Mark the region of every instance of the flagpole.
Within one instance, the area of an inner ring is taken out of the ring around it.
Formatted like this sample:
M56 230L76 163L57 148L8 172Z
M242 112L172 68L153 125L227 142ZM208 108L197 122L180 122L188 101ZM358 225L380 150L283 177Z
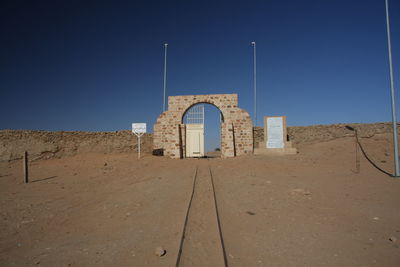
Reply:
M395 100L394 82L393 75L392 56L391 45L391 37L390 30L389 15L388 0L385 0L386 12L386 16L387 36L388 52L389 64L390 76L391 98L392 113L393 135L394 154L395 172L394 177L400 177L399 162L398 144L397 125L396 111Z
M254 95L254 119L253 126L256 126L257 124L257 96L256 79L256 42L252 41L251 43L253 47L253 77Z
M163 112L165 112L166 108L166 81L167 65L167 48L168 44L166 42L164 45L164 80L163 97Z

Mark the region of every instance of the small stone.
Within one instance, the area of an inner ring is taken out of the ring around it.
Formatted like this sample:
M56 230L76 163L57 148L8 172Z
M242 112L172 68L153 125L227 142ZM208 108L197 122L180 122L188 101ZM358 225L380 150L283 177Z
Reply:
M293 189L291 192L291 194L295 194L307 196L311 195L311 192L301 188L296 188L298 189Z
M376 221L380 219L379 217L374 217L373 220L377 220Z
M155 250L155 255L159 257L161 257L165 255L166 254L166 250L161 247L157 247Z
M388 239L392 242L396 242L397 240L397 238L393 236L392 236Z

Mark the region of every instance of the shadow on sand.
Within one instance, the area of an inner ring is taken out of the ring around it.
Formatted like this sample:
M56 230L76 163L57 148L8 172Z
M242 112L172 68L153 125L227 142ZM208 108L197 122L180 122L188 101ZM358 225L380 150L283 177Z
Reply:
M50 177L44 178L31 181L30 180L31 183L44 181L52 179L57 178L57 176L52 176Z

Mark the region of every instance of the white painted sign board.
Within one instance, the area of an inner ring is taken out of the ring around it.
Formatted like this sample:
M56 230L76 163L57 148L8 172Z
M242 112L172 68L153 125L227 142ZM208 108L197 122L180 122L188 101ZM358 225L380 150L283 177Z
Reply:
M146 123L132 123L132 132L135 133L139 134L142 133L146 133Z
M145 132L146 134L146 123L132 123L132 132L137 136L138 140L138 159L140 159L140 153L141 143L140 138Z
M266 147L269 148L284 148L283 119L282 117L269 117L271 118L267 118L267 140Z

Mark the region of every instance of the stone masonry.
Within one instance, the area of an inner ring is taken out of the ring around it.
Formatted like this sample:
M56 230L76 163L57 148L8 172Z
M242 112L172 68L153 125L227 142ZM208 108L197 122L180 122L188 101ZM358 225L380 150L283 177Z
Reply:
M211 104L218 108L222 113L221 132L221 153L224 158L253 153L253 141L252 122L250 116L245 110L238 108L238 94L214 94L212 95L195 95L173 96L168 97L168 111L166 111L159 116L154 126L153 149L164 149L164 155L173 158L184 158L186 154L185 149L186 126L183 122L183 118L186 111L196 104L203 103Z

